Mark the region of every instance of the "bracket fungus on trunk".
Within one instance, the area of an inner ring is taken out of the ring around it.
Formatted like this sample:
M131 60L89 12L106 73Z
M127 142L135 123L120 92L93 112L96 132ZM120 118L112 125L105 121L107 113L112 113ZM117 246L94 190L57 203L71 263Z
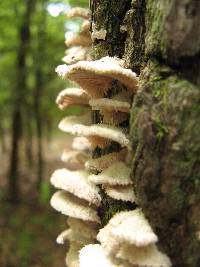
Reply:
M124 162L120 161L113 163L112 165L98 174L97 175L93 174L89 176L89 180L95 184L114 185L130 185L133 183L130 177L131 170Z
M84 19L89 19L91 14L90 10L85 8L79 7L75 7L71 9L70 9L67 14L67 17L70 18L80 17Z
M52 197L50 202L53 208L58 211L65 215L76 218L88 221L97 222L95 223L100 223L100 220L96 210L85 203L80 199L64 191L57 191Z
M78 46L74 46L72 47L67 49L65 53L65 55L62 59L63 62L67 64L73 64L81 60L90 60L90 56L89 55L90 51L90 47Z
M87 201L91 204L93 204L97 206L100 206L101 200L101 196L100 198L98 187L94 184L90 182L88 178L89 174L87 171L83 170L74 171L70 171L66 169L59 169L54 172L50 180L53 186L59 189L61 189L71 193L81 199L83 199Z
M106 193L111 199L125 202L129 204L137 201L133 189L133 182L130 177L131 171L129 164L133 154L128 136L129 127L128 123L132 100L138 89L138 76L130 69L125 68L122 60L114 57L105 57L94 61L90 61L89 51L92 40L90 31L89 11L82 8L73 8L68 14L68 18L80 17L84 19L80 32L69 34L66 43L70 48L66 51L66 55L63 59L68 65L61 65L56 68L56 72L64 79L77 83L81 88L69 88L62 91L58 96L56 101L61 110L70 105L88 106L89 112L78 116L68 116L61 120L59 127L62 131L74 135L71 151L64 151L61 159L67 163L77 163L78 170L72 171L65 169L55 171L50 179L54 186L62 190L55 193L51 200L51 205L58 211L68 216L68 223L69 229L58 236L57 241L62 244L67 239L70 244L66 259L67 267L170 267L171 263L169 258L157 249L156 243L158 239L139 207L134 210L117 212L103 228L99 230L101 223L99 215L102 203L106 208L102 195L106 198ZM105 38L106 31L96 31L93 26L93 38ZM103 154L98 156L93 153L95 148L100 148ZM98 123L93 121L94 113L100 114ZM110 150L110 146L114 145L115 150ZM93 244L98 242L101 244Z
M116 80L122 83L130 92L135 93L137 90L137 86L138 79L135 73L129 69L125 69L122 65L122 61L115 58L107 57L102 58L102 59L94 61L80 61L74 64L69 66L65 65L61 65L56 68L56 73L64 79L68 79L77 83L93 98L100 98L104 96L110 87L113 80Z
M82 89L78 88L67 88L65 89L59 93L56 99L56 103L57 103L59 108L62 110L71 105L86 105L86 107L89 103L89 97L86 92Z

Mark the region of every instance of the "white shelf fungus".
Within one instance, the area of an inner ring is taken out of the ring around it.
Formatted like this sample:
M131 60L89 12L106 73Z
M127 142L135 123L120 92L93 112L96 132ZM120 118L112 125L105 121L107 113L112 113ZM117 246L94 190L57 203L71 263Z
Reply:
M68 229L62 233L58 236L56 241L58 242L56 243L61 242L62 242L62 240L66 241L67 240L71 241L69 242L77 243L82 245L86 245L92 243L96 242L95 241L94 239L85 237L86 236L82 235L82 232L73 231L72 229ZM61 244L63 243L59 243Z
M62 59L63 62L67 64L73 64L79 61L84 60L89 60L90 58L89 54L90 50L90 47L74 46L66 50L66 54Z
M117 260L114 260L113 257L106 255L106 254L102 247L98 244L91 245L91 244L84 247L80 250L79 258L80 262L80 267L118 267L118 265L116 265Z
M78 46L89 47L92 43L91 36L89 32L88 34L84 33L70 32L66 37L65 41L65 45L68 46L72 47L73 46Z
M92 122L91 121L87 116L69 116L63 119L62 119L58 126L62 131L75 135L87 137L98 137L111 140L112 141L118 142L122 147L129 147L129 140L127 136L125 134L120 128L102 124L95 124L90 126L88 125ZM83 124L85 121L85 125Z
M134 192L133 193L133 188L129 186L105 186L105 190L106 194L114 199L125 201L136 202L136 198Z
M78 151L74 150L70 151L68 150L64 150L61 157L61 160L66 163L72 165L84 165L85 162L89 159L89 155L86 153L82 151Z
M136 210L125 212L121 212L121 214L117 214L112 218L113 222L114 220L118 223L117 224L111 231L113 236L121 242L123 243L127 243L132 244L138 247L141 247L149 245L157 242L158 238L153 231L147 220L144 216L143 212L139 209L134 209ZM121 220L121 219L123 215L123 220Z
M63 110L65 108L71 105L88 105L89 100L89 96L87 94L83 89L77 88L66 88L59 93L57 97L56 102L58 104L59 108Z
M130 112L130 104L129 102L121 101L113 99L104 98L101 98L97 99L91 99L89 100L89 104L92 108L92 110L102 110L104 109L110 111L115 111L128 112L126 113Z
M70 247L68 253L67 251L66 259L66 263L67 267L79 267L79 252L82 247L83 246L77 243L72 242L71 244L70 242Z
M68 229L64 231L60 234L59 235L56 240L57 244L62 244L63 245L66 241L67 239L68 241Z
M97 214L97 211L87 205L80 199L66 192L62 191L58 191L53 195L50 202L52 207L56 210L60 212L65 215L76 218L88 221L90 221L98 223L100 222L100 220Z
M135 92L137 89L137 82L138 80L135 73L131 71L133 70L122 68L120 61L115 58L107 57L102 58L102 59L94 61L80 61L75 64L69 66L65 65L61 65L56 68L56 71L62 78L71 80L79 84L81 88L88 92L88 94L95 98L101 98L106 93L109 88L110 84L114 79L117 80L126 86L131 92Z
M100 110L100 113L103 117L103 123L106 124L118 126L121 123L128 120L129 118L128 114L123 112L117 112L104 110Z
M120 249L116 256L116 257L127 260L132 264L141 267L168 267L172 266L171 262L168 256L163 253L159 251L155 245L152 245L140 248L133 246L127 245L123 245Z
M126 149L123 149L118 152L113 152L99 157L94 159L90 159L85 162L85 168L90 171L95 171L93 170L101 171L107 168L111 165L117 161L121 161L125 158L127 151Z
M101 172L101 173L96 175L94 174L90 175L89 178L90 181L96 184L100 184L117 185L128 185L132 184L132 181L130 177L131 170L130 169L124 162L120 161L118 162L116 162L106 169Z
M80 17L85 19L89 19L90 18L90 14L91 14L90 10L85 8L79 7L76 7L72 8L68 11L67 16L69 18Z
M89 32L90 28L90 21L88 20L84 20L81 26L81 32Z
M50 180L52 185L59 189L62 189L71 193L78 197L87 201L91 204L93 204L100 207L101 199L99 192L98 187L92 183L88 180L89 173L87 171L83 170L72 171L65 169L60 169L55 171L52 175Z
M91 124L91 117L90 113L85 113L87 114L77 116L73 115L72 116L68 116L61 120L58 127L65 132L67 132L73 134L75 133L76 135L76 131L78 131L77 127L78 128L83 126L87 126Z
M83 137L74 137L72 144L72 148L79 151L90 151L92 148L91 142L88 139L88 138L81 136Z
M81 234L88 238L95 239L96 239L97 231L97 225L91 222L85 221L78 219L70 217L69 217L67 221L67 222L69 226L72 230L77 232L81 232Z

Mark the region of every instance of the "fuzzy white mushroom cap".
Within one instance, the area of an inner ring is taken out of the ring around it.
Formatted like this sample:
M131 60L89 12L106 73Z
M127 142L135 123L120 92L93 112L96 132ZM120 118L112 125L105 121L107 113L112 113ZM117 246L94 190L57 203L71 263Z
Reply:
M84 20L81 26L81 32L88 32L90 29L90 21L88 20Z
M98 99L91 99L89 100L89 104L92 108L92 110L100 110L104 109L109 111L113 111L130 112L130 103L123 101L113 99L105 98L100 98Z
M103 119L103 123L105 124L117 126L121 123L125 121L129 120L129 118L128 113L117 111L118 112L114 111L110 111L102 109L101 111L100 109L100 114L102 115Z
M58 95L56 99L56 103L58 104L59 108L63 110L65 108L71 105L88 105L89 100L89 96L87 94L83 89L77 88L67 88L63 90L62 90Z
M144 247L139 247L127 245L123 245L120 249L116 256L117 257L122 259L127 260L132 264L141 267L168 267L172 266L172 264L168 256L165 254L159 251L156 245L151 245Z
M133 188L129 186L105 186L105 192L106 194L114 199L125 201L136 202L136 197L134 193Z
M85 202L70 194L64 191L59 191L53 194L50 202L52 207L63 214L68 216L80 219L87 221L91 221L93 222L100 223L100 220L96 210L89 206L85 204Z
M119 260L115 259L111 256L107 255L103 249L99 244L97 244L91 245L91 244L84 247L80 250L79 259L80 263L80 267L118 267L122 266Z
M62 168L64 169L55 170L50 179L52 185L59 189L62 189L71 193L78 197L87 201L91 204L93 204L97 206L100 206L101 202L101 196L100 196L98 187L92 183L88 180L89 173L87 171L83 170L72 171Z
M87 139L89 138L83 137L74 137L72 144L72 148L79 151L90 151L92 148L91 142Z
M132 211L127 211L117 214L111 219L113 223L114 219L117 223L112 229L111 231L113 236L121 242L123 243L127 243L132 244L138 247L141 247L149 245L157 242L158 241L158 237L157 236L153 231L150 225L144 215L141 209L136 209Z
M85 162L85 168L90 171L95 171L93 170L101 171L107 168L111 165L117 161L123 161L126 156L127 150L125 149L123 149L118 152L113 152L99 157L94 159L90 159Z
M86 153L82 151L71 150L73 151L64 150L63 154L62 152L61 160L66 163L68 164L77 165L82 165L89 159L89 155Z
M67 229L67 230L63 232L58 236L56 241L58 242L56 243L62 244L67 240L71 241L69 242L78 243L83 245L92 244L90 243L95 243L95 241L94 239L85 237L82 233L82 231L78 232L79 231L74 231L71 229Z
M66 241L67 239L68 241L68 229L64 231L60 234L58 236L56 239L57 244L62 244L63 245Z
M89 178L90 181L96 184L118 185L129 185L133 183L130 177L131 170L124 162L120 161L113 163L111 166L104 170L99 174L95 175L95 174L90 175Z
M63 62L67 64L73 64L79 61L85 60L89 60L90 58L89 54L90 52L90 47L74 46L66 50L66 54L62 59Z
M70 9L67 14L68 19L69 18L80 17L85 19L89 19L90 17L91 11L88 9L80 7L75 7L71 9Z
M67 253L66 258L65 262L66 260L66 265L69 267L79 267L79 252L82 247L82 245L77 243L72 242L70 245L69 251Z
M112 141L118 142L122 147L128 147L130 146L128 137L126 135L123 131L122 129L108 125L100 124L88 125L92 122L88 116L84 115L85 116L69 116L61 120L58 127L63 131L75 135L87 137L99 137L104 139L108 139Z
M66 39L65 42L66 46L78 46L89 47L92 43L92 41L91 36L89 32L86 34L87 33L70 32L69 32L67 36L66 35Z
M75 232L81 232L81 234L87 238L94 239L96 239L97 231L97 224L95 223L89 222L74 218L70 217L69 217L67 221L68 224L71 229Z
M85 113L85 114L77 116L76 115L68 116L61 120L58 127L63 131L66 132L73 134L74 132L76 135L76 129L83 125L84 123L84 126L87 126L91 124L91 114L89 113Z
M135 92L137 89L138 77L137 79L136 74L129 69L126 69L122 66L121 61L111 57L106 57L95 61L80 61L70 66L65 65L61 65L56 68L58 75L65 79L69 79L79 84L81 88L88 92L88 94L95 98L100 98L106 93L109 88L110 84L114 79L117 80L126 86L131 92Z

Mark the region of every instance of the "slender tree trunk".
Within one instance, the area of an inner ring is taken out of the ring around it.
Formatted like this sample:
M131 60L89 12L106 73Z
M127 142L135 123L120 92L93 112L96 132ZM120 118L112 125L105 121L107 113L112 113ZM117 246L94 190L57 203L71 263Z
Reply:
M159 1L147 0L101 0L93 0L91 4L92 12L92 21L95 25L97 30L103 29L107 30L106 40L95 40L93 47L93 58L98 59L104 56L117 56L124 59L127 67L132 69L139 75L140 87L133 100L130 123L130 137L134 153L132 157L132 177L134 184L134 190L138 199L138 203L146 215L159 238L159 247L169 255L175 267L200 267L200 145L200 39L200 2L193 0L163 0ZM100 213L104 223L117 211L128 207L113 200L104 195L102 207Z
M32 122L33 118L32 111L30 111L30 106L27 106L27 116L25 117L26 129L26 137L25 143L26 155L28 166L29 169L33 169L34 160L33 159L33 152L34 154L33 147L33 129Z
M40 63L43 62L45 58L45 27L46 15L45 4L46 0L42 1L41 0L40 6L39 6L41 14L40 15L40 19L38 23L38 34L37 36L38 40L38 44L35 61L35 67L36 65L35 72L36 82L35 89L34 104L34 108L36 124L37 148L37 188L40 192L43 177L44 169L43 147L43 122L41 106L42 100L42 94L44 87L44 82L43 65Z
M17 78L15 96L15 100L13 112L12 117L12 145L10 157L9 180L9 198L16 203L19 199L19 158L20 142L20 138L22 131L22 125L23 107L25 106L26 96L26 87L27 89L26 80L26 58L30 41L30 20L34 5L35 0L26 0L26 8L19 32L19 46L17 58L17 66L16 64L17 72Z

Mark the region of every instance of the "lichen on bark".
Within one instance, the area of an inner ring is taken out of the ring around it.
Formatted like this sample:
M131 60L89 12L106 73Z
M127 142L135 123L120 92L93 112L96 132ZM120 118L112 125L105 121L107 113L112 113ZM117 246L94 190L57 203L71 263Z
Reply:
M139 76L140 87L133 100L130 123L130 137L134 153L132 157L132 178L134 182L134 190L138 199L138 203L142 208L149 221L159 238L159 247L169 255L174 267L200 267L200 242L197 237L200 230L200 126L200 45L199 32L200 14L199 1L191 0L167 0L155 1L151 0L115 1L102 0L96 2L93 14L93 20L97 27L107 29L107 35L106 40L95 40L93 47L93 54L94 60L106 55L123 58L127 67L137 72ZM110 216L120 209L120 204L103 195L103 206L100 212L102 220L105 224Z

